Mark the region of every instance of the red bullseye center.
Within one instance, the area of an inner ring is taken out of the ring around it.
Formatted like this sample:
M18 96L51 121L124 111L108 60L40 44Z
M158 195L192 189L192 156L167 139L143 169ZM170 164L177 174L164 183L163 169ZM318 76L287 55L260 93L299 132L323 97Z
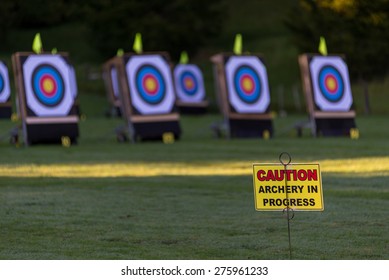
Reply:
M144 76L142 82L143 87L148 94L154 95L158 92L159 88L159 85L158 80L152 75L148 74Z
M48 75L43 75L39 83L41 92L46 96L50 97L54 96L57 90L57 85L55 80L52 76Z
M184 80L184 84L187 89L193 89L194 87L194 82L192 78L188 77L187 76Z
M240 80L240 85L242 89L246 94L250 95L254 93L255 89L255 84L253 78L249 75L245 74L247 75L242 75L241 79Z
M333 94L335 94L338 90L338 84L337 80L335 76L331 74L327 74L325 78L325 86L328 91Z

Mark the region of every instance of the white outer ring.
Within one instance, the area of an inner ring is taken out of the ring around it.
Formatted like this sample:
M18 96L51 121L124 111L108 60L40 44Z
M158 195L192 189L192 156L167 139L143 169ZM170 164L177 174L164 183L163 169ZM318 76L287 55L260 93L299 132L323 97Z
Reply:
M71 90L69 73L70 75L69 67L68 63L59 55L30 55L26 60L23 66L24 79L26 99L28 107L38 116L44 117L57 116L67 116L73 106L74 100ZM61 74L64 84L64 96L60 104L54 107L48 107L39 102L33 92L31 81L32 75L37 66L42 64L48 64L53 66Z
M227 86L229 94L229 101L236 111L240 113L265 113L270 103L270 96L268 82L268 78L266 68L259 58L255 56L231 56L227 63L225 67L227 83ZM262 88L261 94L259 99L254 104L249 104L241 100L238 94L235 90L234 83L234 73L239 66L246 65L251 66L255 70L256 70L260 80Z
M0 102L3 103L7 102L10 96L10 83L9 79L8 70L7 66L1 61L0 62L0 74L3 78L4 85L3 89L0 93Z
M175 67L174 72L174 79L176 91L177 95L179 99L185 102L189 102L196 103L203 101L205 97L205 93L203 77L202 73L200 69L197 65L191 64L179 64ZM182 87L180 83L180 78L183 72L185 72L186 71L191 72L195 77L197 81L198 84L198 88L194 95L190 95L186 94Z
M315 103L322 111L349 111L353 102L349 78L349 74L347 65L341 57L331 56L332 57L324 56L316 56L311 59L309 67L313 88L313 95ZM344 93L342 98L337 102L332 102L327 100L321 92L319 87L318 78L320 70L324 65L329 65L333 67L338 70L343 79L344 85Z
M74 99L76 99L78 94L78 90L77 81L76 73L74 68L71 64L67 64L69 65L69 71L70 83L72 95Z
M119 91L119 85L117 69L114 67L113 66L110 70L111 83L114 96L118 99L120 98Z
M140 113L144 115L153 114L166 114L171 112L175 102L175 96L173 87L172 76L169 64L159 55L137 55L131 57L127 63L126 66L127 79L129 84L130 91L130 95L134 106ZM144 101L140 95L136 88L136 74L139 68L146 64L151 65L158 69L165 81L165 96L163 100L158 104L153 105Z

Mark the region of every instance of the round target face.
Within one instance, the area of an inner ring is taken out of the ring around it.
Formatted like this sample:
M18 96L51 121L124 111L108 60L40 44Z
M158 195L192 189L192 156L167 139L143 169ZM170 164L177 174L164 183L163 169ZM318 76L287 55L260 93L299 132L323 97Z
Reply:
M110 71L112 87L113 93L116 99L118 99L120 98L119 93L119 85L117 69L114 67L112 67Z
M313 88L313 95L315 103L322 111L349 111L352 104L352 97L347 65L342 58L338 57L317 56L312 59L310 63L310 70Z
M203 77L202 73L198 66L193 64L180 64L175 67L174 72L174 77L176 92L179 99L185 102L191 102L195 103L198 102L203 101L205 97L205 93Z
M8 101L10 97L10 89L8 71L7 66L2 62L0 60L0 102L2 102L3 103Z
M240 113L265 113L270 103L270 97L267 74L266 68L260 59L255 56L233 56L228 61L225 67L228 91L229 95L229 101L235 110Z
M155 105L160 103L164 99L165 93L165 89L166 85L163 77L159 70L155 67L151 65L144 65L139 68L136 77L136 87L138 92L143 100L148 103Z
M261 82L259 77L256 71L251 67L247 65L244 65L239 67L236 71L234 75L234 88L240 99L249 104L255 103L260 98L261 90Z
M171 73L169 64L159 55L138 55L130 58L126 65L126 69L132 104L141 114L163 114L170 113L172 110L174 105L175 99Z
M328 65L329 66L323 66L320 71L318 79L319 87L322 93L326 99L332 102L337 102L343 97L344 91L344 82L338 70L332 66Z
M56 68L48 64L41 64L35 68L32 74L31 81L32 85L33 93L39 102L49 107L54 107L58 105L63 99L64 95L64 82L60 74Z
M26 101L29 108L38 116L46 117L53 116L67 116L74 102L74 97L71 90L71 79L70 74L71 72L69 64L59 55L30 55L23 64L23 75L25 86Z
M69 64L69 68L70 86L73 98L76 99L78 94L78 92L77 79L75 70L73 66Z
M198 85L195 77L193 74L193 73L187 71L183 73L180 80L180 84L182 85L183 89L187 95L192 96L193 96L198 88Z

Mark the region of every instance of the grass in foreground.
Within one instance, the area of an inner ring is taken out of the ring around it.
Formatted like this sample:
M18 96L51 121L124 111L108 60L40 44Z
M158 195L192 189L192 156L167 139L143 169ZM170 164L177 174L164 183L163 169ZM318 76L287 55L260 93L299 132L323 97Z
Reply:
M292 155L293 162L318 162L322 164L325 211L321 212L298 212L291 223L293 256L297 259L389 259L387 210L389 206L389 175L388 132L384 130L386 117L357 118L357 122L362 137L357 141L345 138L312 139L306 132L302 138L296 138L289 128L299 117L275 120L276 136L273 140L244 139L226 140L213 138L208 125L219 118L210 114L202 117L182 117L183 138L173 145L151 142L135 144L116 144L113 130L122 121L111 119L89 119L81 124L80 144L69 149L58 146L36 146L28 148L15 148L4 142L0 145L3 161L0 165L0 259L289 259L286 219L278 212L254 212L251 170L252 162L277 162L279 153L286 151ZM10 124L2 123L3 130L9 129Z

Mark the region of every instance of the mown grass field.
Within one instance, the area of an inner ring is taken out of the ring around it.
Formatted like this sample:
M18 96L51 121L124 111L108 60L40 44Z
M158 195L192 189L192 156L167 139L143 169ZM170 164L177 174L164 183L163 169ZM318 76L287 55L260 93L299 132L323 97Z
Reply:
M388 259L389 156L389 133L386 128L387 116L357 117L357 124L361 133L360 139L336 138L311 138L307 130L301 139L290 128L295 122L307 116L293 116L275 119L276 136L271 140L245 139L226 140L214 138L210 129L212 123L221 119L219 115L183 116L181 122L184 133L181 140L173 144L150 142L134 144L115 142L114 128L122 123L120 119L90 118L80 124L81 137L78 145L67 148L55 146L12 147L4 138L0 146L2 161L0 165L0 259L289 259L286 218L279 212L255 212L252 179L252 162L277 162L280 153L286 151L291 154L293 162L320 162L322 170L325 208L324 212L298 212L291 222L293 259ZM0 125L5 132L15 124L3 120Z

